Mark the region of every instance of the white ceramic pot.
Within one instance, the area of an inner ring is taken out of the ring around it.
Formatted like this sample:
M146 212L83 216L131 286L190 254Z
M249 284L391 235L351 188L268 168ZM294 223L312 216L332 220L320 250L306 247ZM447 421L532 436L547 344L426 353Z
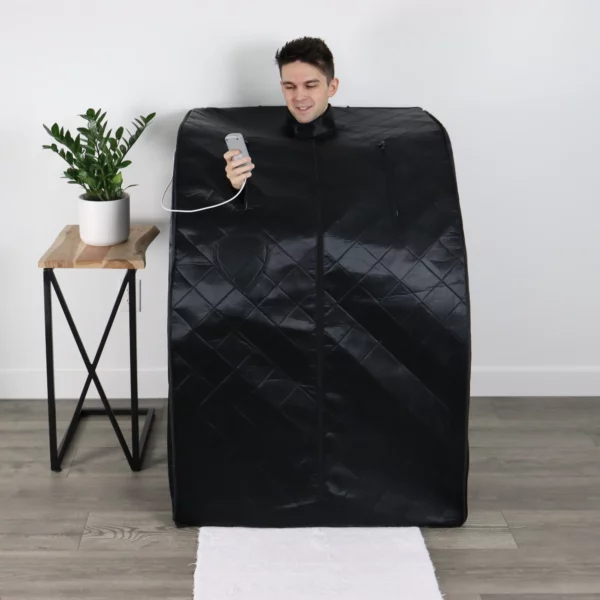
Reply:
M125 192L123 198L109 201L86 200L84 195L79 197L78 213L80 237L86 244L96 246L108 246L123 243L128 239L130 231L130 195Z

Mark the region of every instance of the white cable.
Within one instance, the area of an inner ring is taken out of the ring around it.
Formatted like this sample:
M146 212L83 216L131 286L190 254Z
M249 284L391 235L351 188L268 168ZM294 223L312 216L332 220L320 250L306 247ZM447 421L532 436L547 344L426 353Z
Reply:
M180 210L167 208L164 204L164 198L167 191L173 181L173 177L164 192L161 201L162 208L169 212L191 213L198 212L218 207L228 203L234 200L241 193L245 186L247 180L244 180L240 189L233 197L227 200L215 205L203 207L195 209L185 210Z

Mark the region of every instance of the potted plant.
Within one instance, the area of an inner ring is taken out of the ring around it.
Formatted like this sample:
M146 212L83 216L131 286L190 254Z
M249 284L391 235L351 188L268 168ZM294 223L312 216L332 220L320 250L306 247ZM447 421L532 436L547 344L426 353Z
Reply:
M130 230L130 197L126 190L136 185L130 185L123 189L123 179L122 170L132 163L124 158L157 113L152 113L145 117L141 116L133 122L135 129L132 133L119 126L112 137L112 129L107 132L106 111L90 109L85 113L79 116L87 122L85 127L77 128L77 138L56 123L50 128L44 125L45 130L57 142L66 147L59 150L56 143L42 147L56 153L70 165L64 172L64 178L70 183L84 187L85 193L79 196L78 213L80 236L85 243L96 246L105 246L122 243L128 239Z

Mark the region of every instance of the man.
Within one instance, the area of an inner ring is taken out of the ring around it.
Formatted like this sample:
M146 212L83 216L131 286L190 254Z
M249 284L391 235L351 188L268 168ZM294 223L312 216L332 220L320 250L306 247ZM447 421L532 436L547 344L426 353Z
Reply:
M300 123L310 123L323 114L329 106L329 99L335 95L339 86L339 80L335 77L333 56L324 41L318 38L304 37L290 41L277 51L275 58L280 72L282 90L286 105L293 118ZM237 150L225 152L226 174L233 187L239 190L245 180L251 176L254 165L249 157L238 161L233 158L240 152Z

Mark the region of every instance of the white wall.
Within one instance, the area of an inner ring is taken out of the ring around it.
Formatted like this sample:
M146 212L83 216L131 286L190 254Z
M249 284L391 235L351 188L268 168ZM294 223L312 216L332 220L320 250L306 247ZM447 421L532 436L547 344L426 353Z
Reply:
M215 2L136 0L106 0L102 2L24 0L0 5L0 182L2 225L0 239L0 334L0 397L45 397L42 274L36 263L64 225L75 222L77 189L59 178L64 166L56 156L40 149L48 140L41 123L78 127L77 115L89 107L104 108L112 125L126 124L136 116L157 110L157 119L132 152L133 165L125 172L127 184L133 183L133 220L160 223L162 234L149 250L147 270L140 273L144 306L139 318L140 393L152 397L166 395L167 215L160 207L160 198L170 178L177 128L188 108L281 103L273 52L287 40L300 35L323 36L334 52L341 86L334 105L420 106L434 113L448 127L454 146L469 253L473 324L473 395L552 394L600 394L600 198L597 172L600 158L600 85L598 79L600 3L595 0L374 0L368 1L308 0L298 3L264 0ZM57 274L92 356L117 291L120 272L59 270ZM55 303L57 395L77 396L85 379L85 370L60 310ZM109 394L124 397L128 394L126 314L120 314L100 364L102 379Z

